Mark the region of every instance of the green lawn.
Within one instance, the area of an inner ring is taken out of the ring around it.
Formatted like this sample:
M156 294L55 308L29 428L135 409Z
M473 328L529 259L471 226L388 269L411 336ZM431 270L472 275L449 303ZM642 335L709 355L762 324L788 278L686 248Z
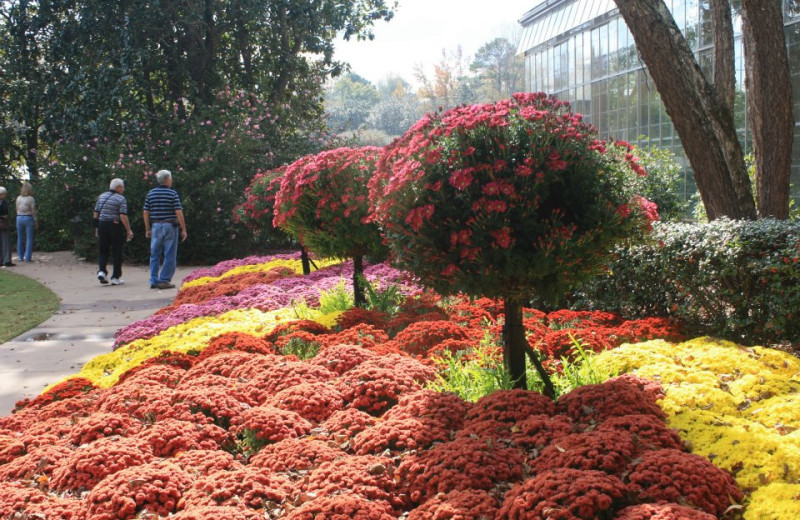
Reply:
M8 341L33 328L49 318L59 307L60 303L58 297L49 289L43 285L29 278L11 272L7 270L0 270L0 344Z

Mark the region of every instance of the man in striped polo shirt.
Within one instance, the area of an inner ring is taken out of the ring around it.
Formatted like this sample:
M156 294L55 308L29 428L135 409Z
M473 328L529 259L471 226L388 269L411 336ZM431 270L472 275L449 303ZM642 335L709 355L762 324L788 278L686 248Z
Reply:
M144 205L143 218L147 237L151 239L150 272L150 289L168 289L176 287L170 282L176 269L176 264L179 230L180 228L180 240L184 241L187 237L186 227L181 202L177 192L172 187L172 176L169 170L159 170L156 176L159 185L148 193ZM163 255L163 265L159 264Z
M123 247L126 237L130 241L133 236L127 215L128 210L126 199L122 194L124 190L124 180L116 178L111 181L109 190L98 197L93 216L97 225L96 234L99 240L98 270L97 277L101 284L108 284L107 273L107 263L110 255L112 256L113 268L111 280L111 285L120 285L124 283L121 277L122 272Z

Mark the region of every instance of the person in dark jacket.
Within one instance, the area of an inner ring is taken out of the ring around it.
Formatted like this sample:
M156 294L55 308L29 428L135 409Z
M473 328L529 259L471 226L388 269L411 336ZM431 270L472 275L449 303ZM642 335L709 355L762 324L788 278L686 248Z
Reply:
M9 217L8 204L6 200L7 195L7 191L5 187L0 187L0 259L3 267L10 267L16 265L11 262L11 255L10 232L11 230Z

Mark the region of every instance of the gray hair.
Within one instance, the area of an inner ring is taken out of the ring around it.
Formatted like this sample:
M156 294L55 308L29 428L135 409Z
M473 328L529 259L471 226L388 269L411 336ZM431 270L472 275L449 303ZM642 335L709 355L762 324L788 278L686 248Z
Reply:
M7 189L4 187L0 187L0 194L5 194L7 193Z
M167 179L172 177L171 172L168 170L163 170L157 171L156 178L157 176L157 181L159 184L163 184Z
M120 187L124 187L124 181L119 178L115 178L111 180L110 185L110 190L114 191L118 188Z

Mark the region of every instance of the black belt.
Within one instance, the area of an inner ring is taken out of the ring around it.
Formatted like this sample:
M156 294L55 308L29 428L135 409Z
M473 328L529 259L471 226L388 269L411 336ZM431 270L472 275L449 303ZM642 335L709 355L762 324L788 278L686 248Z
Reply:
M177 223L177 219L163 219L161 220L152 220L153 223L170 223L174 224Z

